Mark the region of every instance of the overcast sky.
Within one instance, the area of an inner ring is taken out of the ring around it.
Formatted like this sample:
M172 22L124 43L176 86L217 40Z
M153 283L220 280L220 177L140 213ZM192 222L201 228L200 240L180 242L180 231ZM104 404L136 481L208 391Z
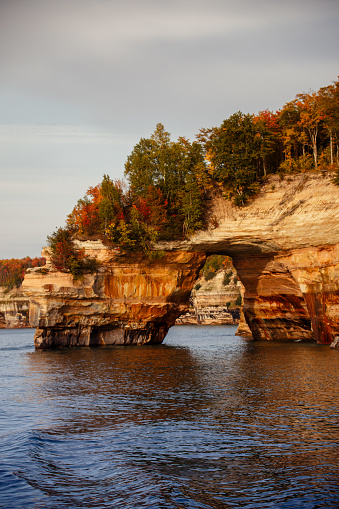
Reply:
M148 137L160 121L174 138L185 136L192 140L200 128L216 126L235 111L254 113L264 109L277 110L298 93L316 90L336 80L339 72L339 0L82 0L0 0L0 258L38 257L47 237L57 226L63 226L67 215L89 187L100 182L105 172L115 179L123 176L125 160L141 137Z

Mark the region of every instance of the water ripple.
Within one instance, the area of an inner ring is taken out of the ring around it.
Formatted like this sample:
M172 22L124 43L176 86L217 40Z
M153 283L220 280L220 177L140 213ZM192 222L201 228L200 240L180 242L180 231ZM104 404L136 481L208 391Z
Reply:
M0 332L0 346L5 352L2 374L0 429L0 508L54 509L75 508L159 509L261 508L308 509L339 507L338 473L339 457L339 415L335 381L339 372L339 358L328 349L312 345L248 344L231 334L232 329L204 327L174 327L166 345L144 347L76 349L35 352L28 340L32 341L33 331Z

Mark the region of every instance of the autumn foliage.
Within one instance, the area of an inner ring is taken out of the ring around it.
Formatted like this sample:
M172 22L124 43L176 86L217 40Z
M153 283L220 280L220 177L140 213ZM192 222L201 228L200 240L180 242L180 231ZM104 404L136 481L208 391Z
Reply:
M64 270L65 269L70 271L75 279L80 279L85 272L93 272L98 269L98 264L97 260L86 256L83 250L74 248L72 231L68 228L59 228L47 238L52 255L51 259L55 267L60 270Z
M183 137L173 142L162 124L158 124L153 134L148 138L142 138L128 157L125 166L126 183L120 180L114 181L106 174L101 183L89 189L67 217L66 226L56 231L47 239L56 268L70 270L76 278L88 270L96 270L95 262L85 257L83 252L74 248L73 241L75 237L97 237L126 251L141 251L152 257L152 246L156 241L182 239L204 227L206 194L218 182L223 190L224 197L232 200L235 205L242 206L257 193L269 174L314 171L329 172L333 177L333 182L339 184L339 80L315 92L298 94L294 100L287 103L277 112L264 110L255 115L238 112L225 119L220 126L201 130L193 144Z
M322 88L317 92L298 94L294 100L285 104L282 109L276 112L265 110L253 115L237 112L223 122L220 127L201 130L199 138L204 147L210 170L210 175L214 180L223 184L225 188L225 196L229 197L237 205L242 205L257 192L261 184L269 174L314 171L324 171L335 173L334 182L339 183L339 80L332 84Z
M126 162L125 171L129 186L119 180L113 181L108 175L104 175L102 182L96 186L89 189L84 197L78 201L72 212L68 215L65 228L59 228L47 238L52 255L52 260L56 268L69 270L76 276L75 267L77 272L84 272L89 269L90 260L80 251L75 249L72 240L75 237L81 238L96 237L108 243L118 246L125 251L141 251L150 256L156 255L152 248L153 243L160 240L180 239L203 226L204 216L204 198L209 179L202 146L197 142L191 143L184 138L179 138L176 142L172 142L169 135L159 123L150 139L142 139L136 146Z
M0 286L3 286L9 289L20 286L24 278L27 268L41 267L45 265L46 261L45 258L33 258L28 257L21 259L4 259L0 260Z
M215 277L219 270L224 269L231 269L233 266L231 258L225 255L210 255L206 260L205 264L202 270L202 274L207 282Z

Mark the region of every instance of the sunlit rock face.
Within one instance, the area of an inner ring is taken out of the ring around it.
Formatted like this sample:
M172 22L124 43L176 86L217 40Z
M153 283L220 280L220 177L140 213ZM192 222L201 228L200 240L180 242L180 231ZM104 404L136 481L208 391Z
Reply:
M321 343L331 343L333 339L339 332L339 244L332 246L329 245L325 246L305 248L288 253L280 255L279 259L289 270L292 276L299 286L305 301L307 309L309 313L313 332L317 341Z
M30 300L30 323L36 327L35 342L36 348L47 348L61 346L84 346L95 345L161 343L178 316L187 310L190 291L205 260L205 254L194 252L169 252L159 259L151 260L143 256L131 255L121 256L115 251L104 246L99 242L83 242L81 247L89 254L101 260L101 266L97 274L87 275L80 281L74 282L71 274L57 271L49 264L47 270L29 270L24 281L24 289Z
M186 243L178 243L177 248L224 254L231 256L239 277L245 288L243 312L254 338L285 341L316 341L320 343L330 343L339 331L339 187L333 184L330 177L315 173L290 176L282 180L277 176L272 177L253 201L245 207L237 208L221 197L221 191L215 193L210 204L211 224L218 223L218 227L212 230L199 232Z
M122 256L98 242L84 242L86 253L98 258L102 264L98 274L88 275L81 282L74 282L70 274L55 271L49 263L44 271L38 268L28 271L23 286L30 301L30 323L36 327L35 343L37 348L60 346L107 344L137 344L161 342L178 316L187 311L190 292L207 255L215 253L231 256L240 280L244 286L243 313L254 339L289 341L315 341L330 344L339 331L339 187L332 183L330 177L317 174L300 174L282 180L277 176L270 179L255 199L245 207L237 208L223 198L221 190L216 190L209 203L210 224L219 226L199 232L187 241L157 244L157 249L165 251L163 258L151 261L141 256Z
M283 341L309 341L315 339L311 326L311 318L303 295L298 284L293 277L287 267L277 260L265 256L259 257L252 256L246 259L239 259L236 263L239 276L242 280L246 290L243 309L244 316L251 330L254 339L263 339Z

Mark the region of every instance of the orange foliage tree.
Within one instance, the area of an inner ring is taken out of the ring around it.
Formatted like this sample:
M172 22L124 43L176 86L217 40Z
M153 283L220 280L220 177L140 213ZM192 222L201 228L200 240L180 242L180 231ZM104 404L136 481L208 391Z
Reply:
M162 124L157 124L155 131L149 138L142 138L127 158L125 170L129 188L121 181L113 181L105 174L101 183L89 189L84 197L78 201L72 212L67 216L66 228L60 228L49 237L49 244L55 265L76 274L95 266L81 251L74 248L73 240L75 236L96 237L119 246L126 250L137 250L152 254L152 243L161 240L172 240L182 238L203 227L204 221L206 192L218 182L223 186L224 195L233 199L234 205L243 205L260 190L260 185L270 173L305 171L317 169L336 171L338 175L332 180L339 185L339 80L317 92L299 94L275 113L265 109L254 115L237 112L224 121L220 126L202 130L193 143L181 136L174 143Z

